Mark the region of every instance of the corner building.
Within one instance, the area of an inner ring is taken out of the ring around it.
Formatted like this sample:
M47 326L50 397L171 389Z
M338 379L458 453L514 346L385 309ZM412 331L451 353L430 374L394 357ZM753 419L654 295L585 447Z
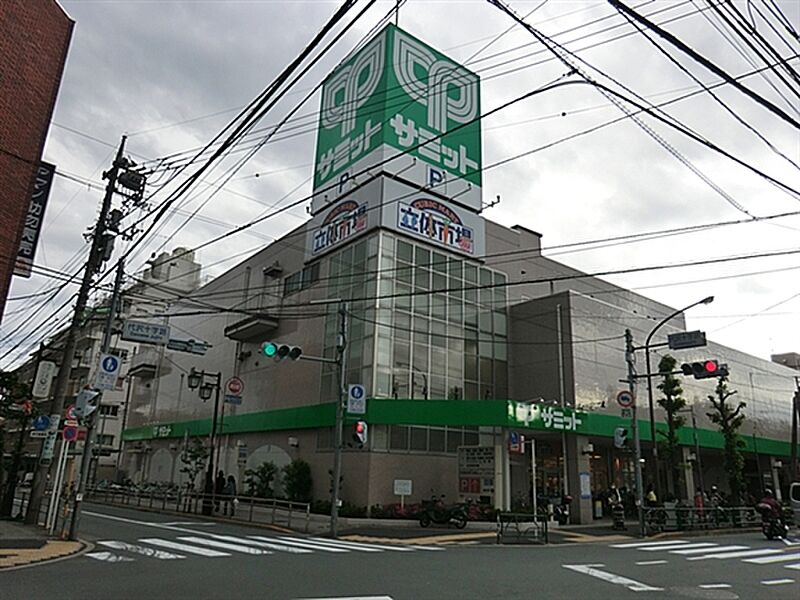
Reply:
M508 228L481 217L481 164L478 77L395 26L388 26L328 78L323 88L311 220L174 305L170 324L212 345L203 357L164 350L159 366L137 375L128 415L124 467L133 480L180 482L180 453L185 439L209 435L213 402L203 402L186 386L185 375L192 367L243 380L241 404L225 403L218 428L221 469L242 481L244 471L270 460L280 467L299 457L311 463L315 499L329 498L338 379L336 366L308 360L274 362L259 351L265 340L302 347L304 357L334 358L340 329L339 304L346 301L346 374L344 384L364 384L368 397L366 416L348 415L345 423L342 498L349 504L364 507L395 502L394 481L412 481L411 502L444 493L449 500L472 498L505 509L530 505L530 440L536 441L538 493L555 497L566 491L575 497L574 521L592 520L593 499L612 482L633 487L631 453L612 447L614 428L627 423L613 401L626 373L623 333L630 326L638 343L673 309L543 257L539 234L519 226ZM734 356L765 378L763 415L778 423L760 429L763 471L780 478L779 457L787 455L793 370L716 346L704 349L722 360ZM724 485L719 440L697 406L706 481ZM365 449L348 446L352 424L359 417L369 422L369 440ZM192 315L202 301L227 308L225 314ZM731 365L732 387L748 378ZM675 318L663 334L684 329L682 319ZM699 404L714 387L706 384L694 397ZM646 454L649 425L640 421Z

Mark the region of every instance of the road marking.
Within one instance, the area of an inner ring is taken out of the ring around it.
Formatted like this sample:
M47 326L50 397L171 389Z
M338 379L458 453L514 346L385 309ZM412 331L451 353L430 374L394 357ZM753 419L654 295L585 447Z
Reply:
M178 538L179 540L196 544L238 552L243 554L256 555L272 554L272 551L253 547L210 539L193 536L183 536Z
M123 550L142 555L164 560L179 559L185 558L185 556L134 544L130 544L120 541L110 540L108 541L98 541L97 544L117 550Z
M793 579L784 578L784 579L767 580L761 581L762 584L770 586L774 585L778 585L794 583Z
M294 599L297 600L393 600L393 598L389 596L371 596L367 597L363 596L357 597L336 597L320 598L316 598Z
M761 549L759 550L749 550L737 552L717 553L708 554L703 556L695 557L691 557L686 560L692 561L710 559L746 558L746 557L780 553L780 550L772 549Z
M398 546L374 544L363 544L352 542L337 540L330 540L322 538L313 537L308 539L310 539L316 542L349 548L358 549L365 549L367 548L372 549L396 551L407 552L412 552L414 549L403 546Z
M714 546L718 546L718 544L706 542L700 543L687 543L678 545L661 547L653 547L639 548L638 550L651 552L660 551L672 551L685 549L702 548L708 549Z
M212 526L216 524L212 522L200 522L180 521L175 522L167 522L162 525L169 526Z
M785 545L789 546L793 546L800 545L800 539L795 539L781 538L781 540Z
M118 562L131 562L135 560L133 558L117 555L113 553L103 551L105 552L96 552L86 553L85 556L98 560L102 561L115 563Z
M309 548L315 550L320 550L335 553L349 553L350 550L342 548L338 548L316 544L304 541L300 541L296 539L286 538L281 538L281 542L286 544L303 548ZM256 536L248 536L252 538Z
M635 562L635 565L642 566L658 565L662 564L666 564L669 562L666 560L654 560L650 561L641 561Z
M670 553L675 554L683 555L700 554L712 552L717 554L719 553L732 551L745 550L750 548L747 546L736 545L726 546L711 545L714 547L709 547L698 549L687 549L670 551Z
M218 534L205 534L216 539L243 544L248 544L261 547L268 548L272 550L298 554L310 554L314 552L308 549L295 547L274 543L273 538L254 536L250 536L255 539L250 539ZM256 541L255 537L259 540L265 541Z
M577 572L586 574L608 582L613 584L622 585L632 591L663 591L663 588L653 587L641 582L636 581L622 576L598 570L596 567L602 567L605 565L599 564L592 565L561 565L565 568Z
M157 538L145 538L139 540L140 542L151 545L159 546L171 549L208 557L217 557L230 556L229 553L222 552L215 550L204 548L189 545Z
M699 588L704 589L725 589L733 587L729 584L721 583L717 584L702 584L698 586Z
M648 542L639 542L635 543L615 544L609 547L616 548L636 548L652 546L652 547L673 545L690 543L685 540L670 540L672 541Z
M758 564L766 564L789 561L800 559L800 553L793 553L789 554L783 554L779 556L771 556L759 558L746 559L743 562Z
M790 569L796 570L800 570L800 563L796 563L796 564L789 565L785 565L785 568Z

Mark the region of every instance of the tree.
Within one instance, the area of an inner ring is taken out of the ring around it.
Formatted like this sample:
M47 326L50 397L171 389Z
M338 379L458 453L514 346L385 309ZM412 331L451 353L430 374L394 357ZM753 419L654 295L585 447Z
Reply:
M19 429L17 440L12 455L4 489L0 491L0 516L10 517L13 510L13 503L24 446L27 425L35 407L31 400L31 389L29 384L20 382L16 373L0 371L0 481L3 481L3 457L5 453L5 430L12 423L16 423Z
M728 480L731 495L730 500L734 505L739 503L744 486L743 470L744 464L744 459L741 452L744 442L738 437L738 431L746 417L742 411L746 407L746 403L741 400L734 409L729 399L738 392L728 390L727 381L727 376L720 376L718 380L715 392L716 396L712 395L707 396L714 411L707 413L708 418L719 427L724 439L724 467Z
M183 464L179 472L186 474L189 480L189 487L194 490L197 476L206 468L206 464L209 454L209 450L201 440L197 438L192 438L191 442L187 444L180 456L180 459Z
M284 487L288 499L292 501L303 502L311 502L312 486L311 466L307 462L301 459L296 459L283 468L284 482Z
M658 399L658 404L664 409L666 416L667 431L658 431L657 433L662 439L658 441L661 455L670 468L672 484L671 492L673 496L678 497L678 490L684 489L681 485L682 477L681 466L682 458L678 435L678 430L685 425L685 418L678 413L685 408L686 402L682 395L683 391L679 379L672 374L676 367L677 363L676 359L670 355L664 355L659 364L659 373L663 375L663 381L656 387L663 393L663 397Z
M274 496L273 484L279 472L277 467L272 461L264 462L255 469L249 469L245 471L245 484L247 487L247 495L265 498L270 498Z

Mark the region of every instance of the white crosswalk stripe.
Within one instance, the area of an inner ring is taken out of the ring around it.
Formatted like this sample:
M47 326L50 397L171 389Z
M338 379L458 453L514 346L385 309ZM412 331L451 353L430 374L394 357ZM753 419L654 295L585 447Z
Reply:
M346 548L361 549L371 549L368 551L381 551L386 550L391 551L412 552L414 549L403 546L372 544L366 544L340 540L330 540L322 538L308 538L317 542Z
M712 553L730 552L750 549L748 546L735 545L727 546L721 546L713 544L708 547L697 549L671 550L670 553L682 555L688 555Z
M754 558L746 559L743 562L758 564L768 564L782 562L786 562L800 559L800 553L792 553L788 554L783 554L779 556L770 556L758 558Z
M263 537L259 536L249 536L253 539L226 535L214 534L205 534L216 539L232 542L240 544L251 545L266 548L277 551L295 554L310 554L314 552L309 549L301 548L275 543L274 538Z
M280 542L286 544L303 548L315 550L319 550L334 553L349 553L351 550L339 547L334 547L311 542L294 538L287 538L280 538Z
M618 544L613 544L609 546L612 548L624 549L631 548L637 548L652 547L667 546L691 543L685 540L669 540L671 541L647 542L642 542Z
M134 559L125 556L117 555L113 553L103 551L105 552L91 552L84 555L93 559L102 561L115 563L120 562L132 562Z
M158 538L144 538L139 540L141 543L168 548L170 549L208 557L219 557L230 556L229 553L217 551L212 549L199 547L186 544Z
M177 538L181 541L227 550L244 554L257 555L272 554L272 551L264 549L247 546L211 539L194 536L184 536Z
M686 543L678 545L668 546L653 547L639 548L639 550L651 552L664 551L668 551L672 552L678 550L685 550L697 548L708 548L712 546L716 546L716 544L708 543Z
M707 554L702 556L690 557L687 560L693 561L709 559L721 559L742 558L754 556L761 556L771 554L776 554L781 552L781 550L773 549L756 549L754 550L748 550L729 552L723 552Z
M796 570L800 570L800 563L794 563L796 564L786 565L785 564L785 568L790 569Z
M181 559L185 558L185 556L164 551L148 547L119 541L111 540L109 541L98 541L96 544L117 550L122 550L163 560Z

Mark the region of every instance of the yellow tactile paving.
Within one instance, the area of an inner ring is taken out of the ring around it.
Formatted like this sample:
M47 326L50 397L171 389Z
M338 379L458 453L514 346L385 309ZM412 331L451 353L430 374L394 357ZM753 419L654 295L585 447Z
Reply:
M46 545L38 549L0 549L0 569L7 567L19 566L49 560L66 556L78 552L83 548L83 544L79 542L67 541L49 541Z

